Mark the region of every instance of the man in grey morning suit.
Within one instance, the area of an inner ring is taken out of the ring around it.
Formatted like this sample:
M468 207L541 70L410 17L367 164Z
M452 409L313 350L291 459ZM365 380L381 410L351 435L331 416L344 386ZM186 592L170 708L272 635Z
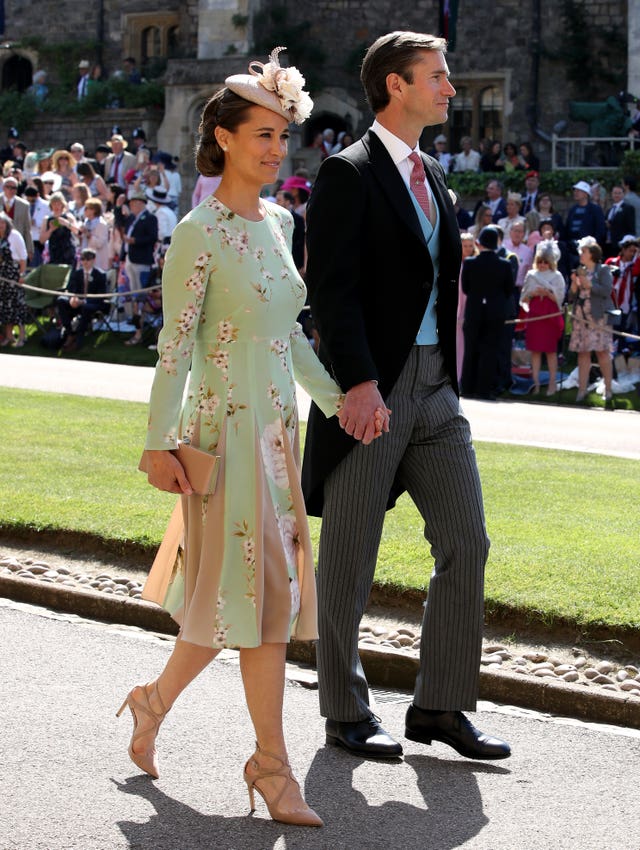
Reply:
M443 741L470 758L491 759L508 757L510 746L477 730L461 712L476 708L483 615L483 573L488 550L480 485L468 424L461 414L457 397L455 343L457 294L461 249L454 209L439 162L418 152L418 140L424 126L443 124L454 89L449 82L444 40L423 34L395 32L378 39L366 53L361 78L376 120L362 140L323 162L308 206L308 284L313 315L320 334L319 356L347 394L338 424L312 407L306 438L303 484L309 513L323 516L318 569L320 637L318 655L321 714L326 717L327 741L360 755L397 758L403 749L382 727L369 708L368 688L357 653L358 628L372 584L385 510L406 489L421 512L435 559L423 624L420 668L406 722L405 736L420 742ZM391 409L389 431L376 440L375 409Z

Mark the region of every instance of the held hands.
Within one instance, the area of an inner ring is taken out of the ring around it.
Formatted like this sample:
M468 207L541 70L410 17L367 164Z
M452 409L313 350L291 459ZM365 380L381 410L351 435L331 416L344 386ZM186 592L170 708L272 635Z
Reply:
M386 406L374 381L367 381L351 388L346 394L343 405L338 415L340 425L350 436L366 445L370 444L374 439L389 431L389 416L391 412Z
M149 463L148 481L153 486L160 490L183 495L192 495L193 491L182 466L173 453L168 450L146 450L145 454Z

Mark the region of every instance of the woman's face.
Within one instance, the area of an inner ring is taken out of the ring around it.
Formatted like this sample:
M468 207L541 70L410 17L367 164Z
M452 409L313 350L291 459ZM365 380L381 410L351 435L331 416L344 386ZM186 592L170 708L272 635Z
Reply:
M5 220L0 219L0 239L5 239L7 235L7 224Z
M514 217L518 215L520 209L520 205L515 201L509 199L506 203L506 207L507 211L509 217Z
M498 141L493 143L491 150L493 154L500 154L501 152L501 142Z
M61 215L63 211L63 204L59 200L55 200L50 203L50 208L53 215L57 217Z
M57 161L57 172L66 172L69 168L69 161L68 157L59 157Z
M464 259L472 255L474 251L474 241L471 239L465 239L461 241L462 251L462 258Z
M506 144L504 150L506 156L512 157L516 155L516 150L514 145L512 144Z
M218 126L215 131L216 138L225 152L224 173L231 173L242 182L258 187L275 182L281 163L287 153L289 135L288 122L282 117L268 109L255 105L248 110L246 121L238 126L234 132Z
M492 213L491 209L484 209L482 215L482 225L485 226L492 223Z
M552 203L550 195L540 195L538 203L540 210L545 210L547 211L551 209Z
M580 260L583 265L591 265L593 261L592 260L591 252L589 250L586 246L580 249Z
M90 219L92 219L96 217L96 213L93 207L88 206L90 207L85 207L85 216Z

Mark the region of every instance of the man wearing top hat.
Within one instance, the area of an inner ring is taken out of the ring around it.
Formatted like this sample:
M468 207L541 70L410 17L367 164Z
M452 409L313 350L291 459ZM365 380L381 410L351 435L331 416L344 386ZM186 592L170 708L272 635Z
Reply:
M346 394L340 416L329 419L313 404L308 423L302 481L309 514L322 516L318 569L319 632L318 663L320 710L325 719L327 741L362 757L397 758L403 751L374 715L358 651L359 625L372 585L386 508L406 489L420 512L436 564L425 561L425 581L429 583L413 702L406 714L404 736L427 745L437 739L472 759L506 758L510 746L477 730L462 712L476 709L483 624L483 574L488 551L481 488L468 423L461 412L457 395L456 320L461 244L454 208L440 163L421 153L417 143L425 126L444 124L455 90L449 81L444 39L420 33L396 32L380 37L365 54L360 77L376 120L361 140L322 162L307 209L308 257L306 284L320 339L318 356ZM372 420L375 410L392 411L379 440Z

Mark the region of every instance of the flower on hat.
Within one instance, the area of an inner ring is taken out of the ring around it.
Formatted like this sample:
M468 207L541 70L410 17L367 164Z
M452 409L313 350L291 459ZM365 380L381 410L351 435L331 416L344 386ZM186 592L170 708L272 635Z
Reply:
M294 67L282 68L279 63L278 54L287 48L277 46L270 54L268 63L252 62L249 67L250 73L257 77L260 84L267 90L275 93L283 109L290 112L295 123L300 124L309 117L313 108L313 102L308 93L303 90L305 79L298 69ZM260 68L262 73L258 73L254 70L254 66Z

